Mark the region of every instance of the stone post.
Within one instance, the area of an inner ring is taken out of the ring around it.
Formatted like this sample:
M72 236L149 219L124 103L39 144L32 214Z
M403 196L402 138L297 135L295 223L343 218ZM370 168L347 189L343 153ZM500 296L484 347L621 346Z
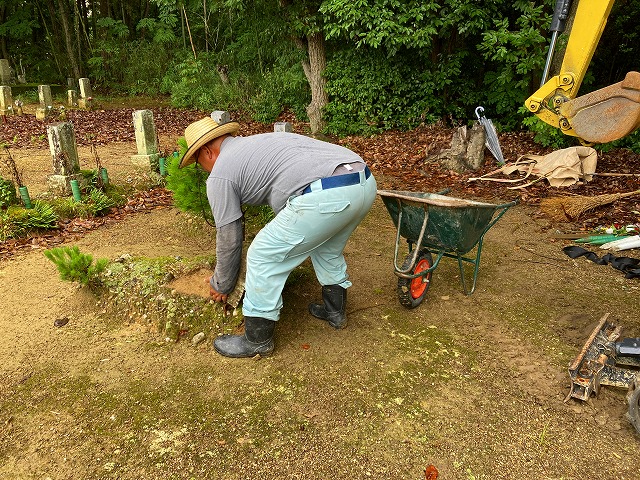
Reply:
M67 102L69 107L78 107L78 99L77 92L75 89L71 89L67 91L68 96L67 97Z
M230 116L229 112L225 111L213 111L211 114L211 118L217 123L220 125L230 122Z
M89 109L91 107L92 97L92 93L90 85L90 82L88 78L81 78L78 80L79 86L80 95L78 99L78 104L79 108L85 109Z
M0 115L11 115L14 113L13 106L13 102L11 90L11 86L0 86Z
M159 156L156 133L152 112L149 110L138 110L133 112L133 123L135 132L137 151L137 155L131 156L132 163L137 166L155 170L158 165Z
M11 70L8 59L0 59L0 85L4 85L7 86L11 84Z
M274 125L274 132L293 132L292 124L289 122L276 122Z
M50 124L47 128L50 150L53 161L53 175L49 176L47 181L49 190L60 195L68 195L72 192L70 180L77 180L82 186L85 182L80 170L73 124L68 122Z
M40 106L36 110L36 117L38 120L42 120L46 118L52 111L53 107L53 103L52 98L51 89L49 85L38 85L38 91Z

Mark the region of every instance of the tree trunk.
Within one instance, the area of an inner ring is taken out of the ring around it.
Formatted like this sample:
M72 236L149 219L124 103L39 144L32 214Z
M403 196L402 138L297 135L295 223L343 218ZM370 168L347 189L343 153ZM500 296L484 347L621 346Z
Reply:
M324 71L326 67L326 56L324 39L321 33L315 33L307 35L308 62L303 60L303 68L311 89L312 98L311 102L307 107L307 113L310 118L311 134L320 134L325 127L326 123L323 118L323 111L328 103L328 96L326 92L326 80L324 76Z
M0 58L4 58L10 61L10 60L6 43L6 38L4 35L0 35ZM4 23L5 21L6 9L6 5L0 5L0 24Z
M48 1L46 4L48 11L48 16L45 16L45 12L36 4L39 15L47 37L51 46L51 51L59 73L63 76L68 77L70 73L68 69L63 63L61 58L63 55L60 40L63 36L60 31L56 21L56 8L52 1ZM50 31L47 25L47 20L51 20L51 29Z
M75 78L81 78L81 71L78 64L77 58L73 44L73 37L69 23L69 17L70 15L68 5L66 4L66 0L57 0L58 6L58 12L59 14L64 36L64 42L71 68Z

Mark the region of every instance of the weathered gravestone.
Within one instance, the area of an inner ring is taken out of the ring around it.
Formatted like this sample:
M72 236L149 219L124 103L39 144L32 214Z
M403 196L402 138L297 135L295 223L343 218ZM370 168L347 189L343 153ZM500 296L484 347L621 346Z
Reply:
M276 122L274 125L274 132L289 132L289 133L293 132L292 124L289 122Z
M53 107L53 103L51 91L51 87L48 85L38 85L38 94L40 103L38 108L36 110L36 118L39 120L43 120L52 113Z
M71 89L67 91L67 103L69 107L78 107L78 99L77 92L75 89Z
M92 93L89 78L80 78L78 81L80 93L78 100L78 104L79 108L86 109L90 109L92 102Z
M10 86L0 86L0 115L12 115L14 112L12 95Z
M137 166L155 170L158 165L160 156L158 150L156 132L152 112L149 110L138 110L133 112L133 123L135 132L137 151L137 155L131 156L132 163Z
M227 123L231 121L230 114L229 112L225 111L213 111L210 116L214 121L220 125Z
M71 184L71 180L77 180L81 185L85 183L84 179L80 171L74 128L72 124L68 122L49 125L47 129L51 155L53 160L53 175L49 176L47 181L49 190L59 195L68 195L72 193Z
M0 59L0 85L4 85L6 86L11 85L11 68L7 59Z

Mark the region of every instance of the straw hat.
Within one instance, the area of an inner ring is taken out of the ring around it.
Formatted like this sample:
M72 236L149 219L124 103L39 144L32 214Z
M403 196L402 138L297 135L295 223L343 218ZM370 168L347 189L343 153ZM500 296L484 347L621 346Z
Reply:
M185 138L188 148L183 157L178 168L182 168L195 162L194 154L205 144L214 139L226 134L237 134L240 125L236 122L231 122L219 124L209 117L204 118L192 123L185 128Z

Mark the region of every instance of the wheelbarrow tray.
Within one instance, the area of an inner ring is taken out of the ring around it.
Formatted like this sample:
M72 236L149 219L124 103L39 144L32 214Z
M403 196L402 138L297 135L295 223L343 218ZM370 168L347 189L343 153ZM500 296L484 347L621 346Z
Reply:
M436 251L441 250L465 254L472 250L486 231L499 205L458 198L432 193L421 193L402 191L388 191L380 190L379 193L395 225L398 225L399 213L402 209L402 221L400 227L400 235L413 243L418 241L426 212L428 216L426 228L420 245Z
M516 201L503 204L495 204L447 196L443 194L385 190L378 190L381 197L397 229L396 248L394 263L396 275L405 278L414 278L429 273L435 269L443 256L457 259L460 266L462 286L467 295L475 290L483 238L485 234L511 206L516 205ZM437 254L432 266L418 274L411 274L418 252L422 247ZM405 268L398 267L398 252L400 236L405 238L409 244L410 251L415 243L413 261ZM472 287L467 289L464 277L463 262L471 263L475 266ZM474 259L463 256L475 248L478 248Z

